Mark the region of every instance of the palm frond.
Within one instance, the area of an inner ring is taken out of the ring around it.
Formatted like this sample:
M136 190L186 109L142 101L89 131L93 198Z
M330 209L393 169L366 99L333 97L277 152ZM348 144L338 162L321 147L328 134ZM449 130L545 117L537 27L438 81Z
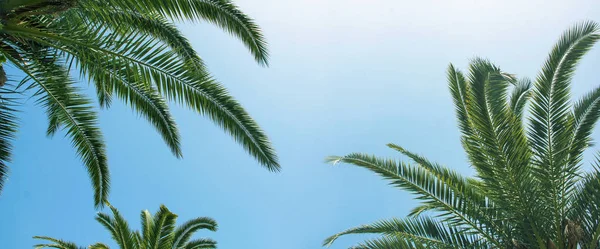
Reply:
M324 246L330 246L337 239L342 236L352 234L379 234L388 237L394 237L403 239L415 245L437 248L464 248L471 247L480 240L477 236L473 236L462 232L457 228L453 228L442 222L426 217L421 218L391 219L379 221L369 225L365 225L347 230L327 238L323 243Z
M144 15L127 11L110 8L95 9L85 6L86 2L82 0L82 7L75 12L71 12L67 20L72 23L85 23L87 28L99 28L108 29L122 36L126 36L133 33L147 35L159 40L164 44L168 45L171 50L175 51L178 56L185 61L196 65L196 70L207 72L204 64L190 43L177 28L177 27L163 16L156 14L150 14Z
M600 37L598 24L591 22L584 22L566 31L552 50L535 82L532 94L530 125L529 130L529 138L534 157L534 163L536 167L537 177L545 190L542 196L550 206L549 208L552 221L549 225L554 227L548 231L555 231L552 236L553 240L562 243L562 218L566 211L566 202L569 190L572 186L571 182L566 180L577 176L579 168L568 165L569 155L569 142L572 136L572 127L569 121L570 105L569 101L571 80L576 66L584 54L588 51Z
M59 65L53 64L41 63L35 59L29 61L27 65L21 64L13 58L9 57L9 59L14 65L25 73L30 81L36 84L39 90L40 97L39 102L46 107L48 115L51 120L56 120L66 128L67 135L71 137L74 146L86 166L91 179L94 192L94 202L96 207L100 207L107 199L109 191L109 174L103 139L103 137L97 126L97 115L90 105L90 101L81 95L77 93L77 89L73 86L74 82L70 79L65 69Z
M439 211L443 221L453 225L463 227L465 232L477 234L482 237L490 243L500 246L500 242L492 236L486 225L473 218L478 216L478 209L470 209L471 205L465 205L469 203L459 193L455 194L450 187L427 170L422 167L411 165L400 161L400 163L390 159L381 159L371 156L355 153L342 157L328 157L325 161L335 164L342 162L351 164L369 169L387 179L391 181L391 184L398 187L409 191L417 195L417 199L421 200L424 205L429 205L434 206L436 211Z
M37 239L44 240L54 243L52 244L38 244L34 246L37 249L46 248L67 249L84 249L80 247L79 247L75 244L74 243L48 237L44 236L35 236L32 238Z
M469 103L470 90L469 85L466 80L463 74L451 64L450 64L447 70L447 78L449 82L449 88L451 92L457 115L457 119L459 123L459 127L462 134L469 137L472 133L472 126L468 109Z
M587 247L584 248L595 248L599 246L600 234L600 152L596 157L596 163L593 172L586 173L578 183L575 189L575 194L573 194L569 202L570 203L568 219L580 225L581 228L584 232L584 240Z
M435 246L418 244L404 238L393 236L388 236L379 238L367 240L361 243L356 246L351 247L350 249L423 249L430 248L434 249L443 248L451 248L450 246L444 245L439 245Z
M53 44L47 41L47 45L63 50L77 46L90 50L95 50L126 62L138 72L136 76L143 82L156 84L158 91L170 99L185 104L194 110L209 117L236 139L253 156L264 166L271 171L279 171L280 167L275 154L266 135L238 102L234 100L220 84L201 72L190 70L189 65L182 61L178 61L177 56L172 56L174 52L164 46L154 45L153 40L147 40L145 36L129 37L117 43L118 47L106 48L116 43L105 42L107 38L97 32L90 32L80 37L74 35L62 36L40 32L34 29L7 25L6 30L15 34L25 35L31 39L41 42L45 39L53 40ZM86 31L74 32L78 34ZM96 38L90 39L94 34Z
M260 29L251 18L246 15L234 4L228 0L168 0L164 1L152 0L139 1L129 0L125 1L113 0L106 1L92 0L87 0L84 4L98 8L106 8L107 5L117 9L134 9L138 12L149 14L157 14L177 20L208 21L218 26L241 40L253 55L258 63L264 65L268 65L268 53L265 40Z
M11 160L12 144L18 127L16 113L16 98L11 96L12 92L0 89L0 194L4 186L4 183L8 174L8 164Z
M97 244L90 245L88 249L109 249L111 248L107 245L102 243L95 243Z
M191 249L215 249L216 247L217 242L214 241L210 239L196 239L198 240L193 240L189 242L182 247L178 247L176 248Z
M175 224L177 216L169 211L165 205L161 205L160 209L155 214L152 221L153 223L153 228L148 239L149 248L166 248L171 247L173 242L174 236L173 232L175 228Z
M512 91L510 99L510 107L517 117L521 118L523 114L526 105L532 93L530 92L532 84L531 80L527 78L523 79L519 80Z
M206 217L199 217L201 218L196 218L188 221L182 225L178 226L174 232L174 237L173 244L174 248L180 248L184 246L195 232L201 229L207 229L211 231L217 231L217 225L216 221L210 218Z
M569 158L570 160L569 165L574 168L581 161L583 152L588 148L593 145L593 143L591 135L595 126L595 125L600 117L600 87L598 87L586 95L574 105L573 112L573 133L571 138L569 147L570 153Z
M117 209L109 205L110 208L113 214L113 218L106 214L102 213L97 213L96 220L103 225L106 229L110 231L112 237L117 243L121 249L137 249L135 244L128 224L124 218L120 214Z

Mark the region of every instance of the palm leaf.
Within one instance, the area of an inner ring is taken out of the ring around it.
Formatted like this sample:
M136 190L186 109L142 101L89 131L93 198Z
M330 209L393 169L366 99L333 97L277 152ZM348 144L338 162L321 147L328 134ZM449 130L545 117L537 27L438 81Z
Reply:
M257 62L264 65L268 65L268 52L266 48L266 42L259 27L235 5L230 0L168 0L164 1L152 0L139 1L131 0L124 1L116 0L103 1L95 0L88 0L84 3L97 9L104 8L110 6L116 9L134 9L138 12L149 14L157 14L177 20L186 20L201 21L205 20L214 24L240 39L246 46L254 56Z
M13 58L9 57L10 61L27 75L29 80L36 84L39 90L40 97L39 102L47 108L47 113L51 120L56 120L66 128L67 135L71 137L74 146L86 166L91 179L94 190L94 202L96 207L100 207L107 199L109 191L109 174L102 135L97 126L97 114L90 106L90 101L85 98L76 92L73 81L69 78L64 68L55 64L47 64L41 63L35 59L30 61L28 65L22 65Z
M84 249L80 247L79 247L75 244L74 243L48 237L42 236L35 236L32 238L37 239L46 240L54 243L52 244L38 244L34 246L37 249L46 248L67 249Z
M12 144L18 127L15 107L16 103L15 104L16 99L10 95L14 95L8 91L0 90L0 193L4 186L4 181L6 180L8 172L8 167L7 165L11 158Z
M342 157L328 157L325 161L335 164L342 162L351 164L369 169L378 174L391 181L391 184L400 188L405 189L417 195L417 199L422 200L423 204L434 206L436 211L441 211L440 216L444 221L454 225L464 227L464 231L477 234L484 238L490 243L500 245L500 243L486 230L485 226L475 219L477 210L471 210L464 199L460 194L454 194L451 187L445 184L427 170L422 167L414 166L403 162L399 163L393 160L386 160L361 154L355 153Z
M158 90L168 98L187 105L194 110L209 117L233 136L252 155L264 166L271 171L279 171L280 167L275 154L266 135L242 107L239 103L232 98L223 87L202 72L191 70L188 64L178 60L173 51L169 51L167 47L148 44L155 44L153 40L148 40L145 36L129 37L117 43L118 47L107 48L106 46L114 43L107 42L106 38L101 33L93 32L80 37L76 35L62 36L47 34L34 29L6 25L6 30L16 35L23 35L42 43L44 39L52 39L54 43L47 42L47 45L63 50L67 50L71 47L78 46L85 49L95 50L120 59L126 62L138 72L137 76L144 82L152 82L157 85ZM90 40L89 37L96 34L96 38Z
M530 91L532 84L530 79L525 78L518 81L513 90L511 94L510 101L510 106L511 110L515 113L518 118L522 117L525 107L531 95Z
M177 228L174 232L173 248L177 249L183 247L189 240L193 234L197 231L201 229L207 229L211 231L217 231L217 223L213 219L206 217L199 217L201 218L196 218L188 221Z
M183 247L179 247L177 248L190 249L212 249L216 248L216 244L218 243L210 239L196 239L198 240L193 240L188 243Z

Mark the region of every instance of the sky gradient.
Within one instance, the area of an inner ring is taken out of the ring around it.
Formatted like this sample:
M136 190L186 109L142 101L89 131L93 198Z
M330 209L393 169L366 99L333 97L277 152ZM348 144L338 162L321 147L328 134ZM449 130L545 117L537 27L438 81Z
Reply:
M217 232L201 232L196 235L216 239L219 248L294 249L320 248L323 239L342 230L384 218L402 217L418 203L407 193L394 188L369 171L349 165L332 166L324 163L325 156L360 152L398 158L398 154L384 146L392 142L466 174L473 174L460 145L454 110L447 86L445 71L450 62L464 70L470 59L479 56L490 59L504 70L522 77L535 78L550 49L565 29L582 20L600 21L600 5L597 0L553 1L453 1L444 1L350 0L237 0L237 4L261 26L269 43L270 68L259 67L239 41L211 25L186 23L179 25L214 74L242 104L269 135L280 158L282 173L272 173L263 168L226 134L209 120L174 104L172 110L182 135L183 160L176 159L151 126L128 107L116 101L111 109L100 111L100 123L106 141L112 181L110 199L134 228L139 229L139 212L145 208L154 213L162 203L179 216L179 224L198 216L210 216L220 224ZM84 246L103 241L115 248L108 232L94 220L93 195L88 175L63 131L48 139L45 135L47 120L42 108L35 105L35 99L28 99L22 110L19 132L9 177L0 199L0 248L31 248L36 242L31 236L42 235L68 240ZM596 46L582 61L574 77L573 94L575 100L599 85L600 46ZM366 237L350 236L339 240L331 248L347 248ZM593 136L599 140L600 134L597 128ZM590 151L586 160L592 160Z

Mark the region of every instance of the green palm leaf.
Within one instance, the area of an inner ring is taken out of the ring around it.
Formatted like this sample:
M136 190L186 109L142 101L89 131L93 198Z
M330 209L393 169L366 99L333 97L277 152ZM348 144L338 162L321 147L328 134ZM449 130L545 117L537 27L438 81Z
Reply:
M411 192L422 202L413 209L407 219L391 219L347 230L327 239L324 245L329 245L341 236L349 234L376 233L383 237L364 242L353 248L480 248L599 249L600 243L600 154L594 172L582 173L583 152L592 145L592 131L600 116L600 88L596 88L573 106L568 102L571 80L576 64L600 37L600 26L591 21L576 26L565 33L551 53L535 83L525 78L517 80L516 76L504 72L486 59L471 60L467 76L450 64L447 73L449 87L457 115L462 144L476 173L474 177L464 177L449 169L394 144L387 145L411 159L414 164L355 153L344 157L329 157L328 162L344 162L369 169L391 181L393 185ZM425 215L435 215L436 219L420 220ZM522 119L528 117L528 124ZM525 112L530 106L530 113Z
M266 134L235 99L210 74L201 59L188 41L175 26L174 21L208 21L237 37L247 46L259 64L267 65L268 57L265 40L257 25L231 2L226 0L123 0L101 1L97 0L63 1L16 0L0 3L4 11L2 26L3 35L0 41L0 58L9 57L9 62L29 76L11 90L21 89L26 93L33 91L40 96L48 95L40 101L47 109L49 120L47 134L51 136L62 127L66 129L90 173L95 191L95 203L98 208L107 201L108 187L108 174L102 138L95 125L96 119L94 111L88 107L90 100L75 92L74 82L68 78L76 71L80 77L95 85L99 106L109 108L115 96L123 101L152 124L176 157L182 157L180 134L168 108L167 100L175 101L211 119L233 137L252 156L270 171L279 171L281 166ZM9 135L2 138L0 161L0 178L5 178L10 149ZM9 134L15 127L12 122L7 121L2 134ZM0 88L7 82L3 69L0 64ZM67 89L65 94L52 92L63 88ZM8 99L8 95L0 92L1 98ZM60 76L53 76L57 71Z
M109 231L117 245L122 249L211 249L216 248L217 243L213 240L205 238L190 240L192 234L201 229L207 229L211 231L216 231L217 225L213 219L205 217L196 218L184 223L175 229L177 215L171 213L167 207L161 204L160 210L153 215L147 211L142 211L141 219L142 221L142 228L141 232L131 230L127 222L117 209L107 203L112 212L112 216L107 214L101 213L97 214L96 220ZM53 242L53 244L40 244L36 246L37 249L46 248L75 249L79 248L73 243L67 242L49 237L37 236L33 238ZM108 249L108 245L101 243L95 243L87 248L94 249Z
M15 98L10 96L15 94L6 91L0 90L0 192L4 186L4 182L7 177L8 171L7 163L10 162L11 156L12 142L15 137L16 132L18 127L15 107L17 103Z
M10 61L27 74L28 80L32 82L39 88L40 101L47 109L47 113L51 120L55 120L57 124L64 125L67 133L72 139L73 145L77 150L88 170L94 190L94 196L95 204L98 208L106 200L109 192L109 174L102 135L97 126L97 113L91 108L89 100L76 92L77 89L73 86L73 81L69 78L65 69L58 65L41 63L37 60L31 60L29 65L21 65L13 58L9 58Z
M193 233L201 229L207 229L211 231L217 231L217 223L213 219L205 217L198 218L193 219L185 223L178 227L174 232L174 237L173 248L175 249L183 247L190 239Z
M141 13L156 14L178 20L208 21L220 27L240 39L248 48L255 58L257 62L266 65L268 64L268 52L266 48L266 42L263 37L259 28L251 19L242 12L230 0L170 0L164 1L152 0L142 1L128 0L124 1L114 0L105 1L91 0L87 0L86 3L97 8L106 8L107 5L120 9L134 9Z
M189 249L212 249L216 248L216 244L218 244L214 241L209 239L200 239L196 240L193 240L188 243L183 247L180 248Z

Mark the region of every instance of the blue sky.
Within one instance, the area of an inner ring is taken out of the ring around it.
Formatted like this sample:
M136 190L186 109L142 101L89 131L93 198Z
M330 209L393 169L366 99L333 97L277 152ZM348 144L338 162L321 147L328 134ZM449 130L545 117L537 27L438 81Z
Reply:
M283 169L281 173L271 173L261 167L238 145L210 121L176 105L171 106L183 138L183 160L174 158L159 136L147 122L124 105L115 103L111 109L100 111L100 121L107 145L112 179L111 203L118 207L134 228L139 228L139 212L144 209L154 212L162 202L179 215L180 222L199 216L210 216L218 221L220 228L216 233L204 232L197 235L217 239L220 248L302 249L319 248L323 239L346 228L396 216L402 217L418 203L409 194L393 188L369 171L346 165L333 167L322 162L326 156L362 152L392 157L399 156L385 147L385 143L394 142L466 174L472 174L461 147L451 100L446 86L445 71L449 63L465 69L469 59L478 56L489 58L506 71L525 77L535 77L547 54L563 30L582 19L600 21L600 5L596 0L580 1L481 1L453 0L449 1L345 0L237 0L237 4L262 27L270 45L271 59L269 69L256 65L241 43L218 29L206 24L184 24L180 26L216 76L247 109L269 135L278 152ZM35 242L30 236L43 235L70 240L85 246L98 241L112 243L109 234L95 221L91 186L86 172L67 139L61 133L50 139L45 136L47 121L42 109L31 98L24 106L9 179L0 198L0 248L30 248ZM599 85L600 48L596 47L583 60L574 78L573 95L577 97ZM341 238L332 248L347 248L365 237Z

